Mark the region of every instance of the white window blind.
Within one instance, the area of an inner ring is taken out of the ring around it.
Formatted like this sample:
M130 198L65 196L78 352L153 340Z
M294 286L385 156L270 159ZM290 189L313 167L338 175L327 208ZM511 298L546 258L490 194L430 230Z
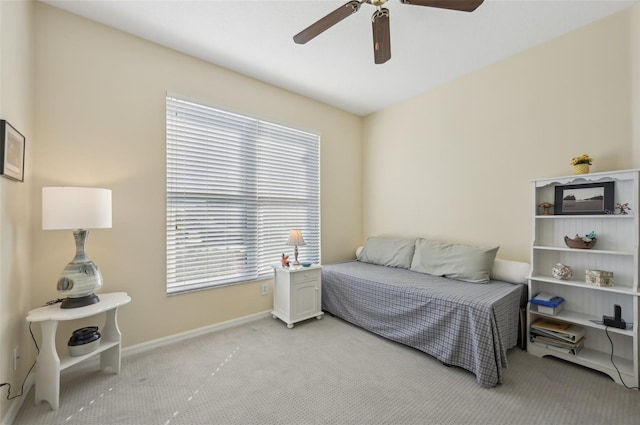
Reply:
M272 275L271 265L278 264L283 253L291 255L294 248L286 245L290 229L301 228L306 245L299 248L301 261L320 262L319 136L309 133L201 105L168 95L166 101L167 161L167 293L173 293L264 278Z

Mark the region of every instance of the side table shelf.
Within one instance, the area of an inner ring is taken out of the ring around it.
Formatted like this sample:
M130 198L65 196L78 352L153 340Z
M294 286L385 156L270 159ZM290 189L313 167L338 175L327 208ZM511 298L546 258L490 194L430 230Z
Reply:
M78 356L71 356L66 352L59 353L60 363L60 372L96 355L106 351L110 349L119 345L121 341L109 341L105 340L102 336L100 344L96 350L90 353L84 355Z
M103 371L108 369L117 374L120 372L121 356L121 335L117 322L117 308L128 303L132 300L126 293L122 292L97 294L100 299L98 303L87 306L71 309L61 309L59 304L50 305L30 311L26 320L33 323L39 321L42 331L42 343L36 362L36 375L35 404L46 400L54 411L59 407L60 377L61 371L99 354L100 354L100 367ZM58 353L56 346L56 333L59 322L79 319L93 316L104 312L106 315L106 321L101 333L100 345L93 352L80 356L71 356L66 352Z

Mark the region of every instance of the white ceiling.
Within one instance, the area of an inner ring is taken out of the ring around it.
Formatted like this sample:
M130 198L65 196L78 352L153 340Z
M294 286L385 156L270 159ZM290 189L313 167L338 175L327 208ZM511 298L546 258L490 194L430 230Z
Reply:
M487 0L474 12L468 13L402 4L399 0L391 0L385 5L390 12L392 59L383 65L374 65L370 18L376 7L364 3L359 11L304 45L294 44L292 36L343 4L348 0L101 0L40 0L46 3L243 74L360 115L366 115L470 73L635 4L640 0Z

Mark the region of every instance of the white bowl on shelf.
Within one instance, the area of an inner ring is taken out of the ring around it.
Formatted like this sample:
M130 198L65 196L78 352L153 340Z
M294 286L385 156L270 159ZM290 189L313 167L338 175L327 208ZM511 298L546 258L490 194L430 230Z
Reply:
M98 332L98 327L93 326L79 329L73 332L72 336L68 342L68 348L70 356L76 357L77 356L82 356L90 353L94 351L99 347L101 336L100 332Z

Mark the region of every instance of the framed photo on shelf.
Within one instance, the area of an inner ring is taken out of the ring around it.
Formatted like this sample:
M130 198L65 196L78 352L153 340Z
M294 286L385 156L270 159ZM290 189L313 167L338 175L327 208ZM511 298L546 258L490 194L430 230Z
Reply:
M5 120L0 120L0 175L17 181L24 182L24 177L25 140L25 137Z
M603 182L601 183L592 183L569 185L563 185L555 186L555 215L595 215L614 214L614 182Z

